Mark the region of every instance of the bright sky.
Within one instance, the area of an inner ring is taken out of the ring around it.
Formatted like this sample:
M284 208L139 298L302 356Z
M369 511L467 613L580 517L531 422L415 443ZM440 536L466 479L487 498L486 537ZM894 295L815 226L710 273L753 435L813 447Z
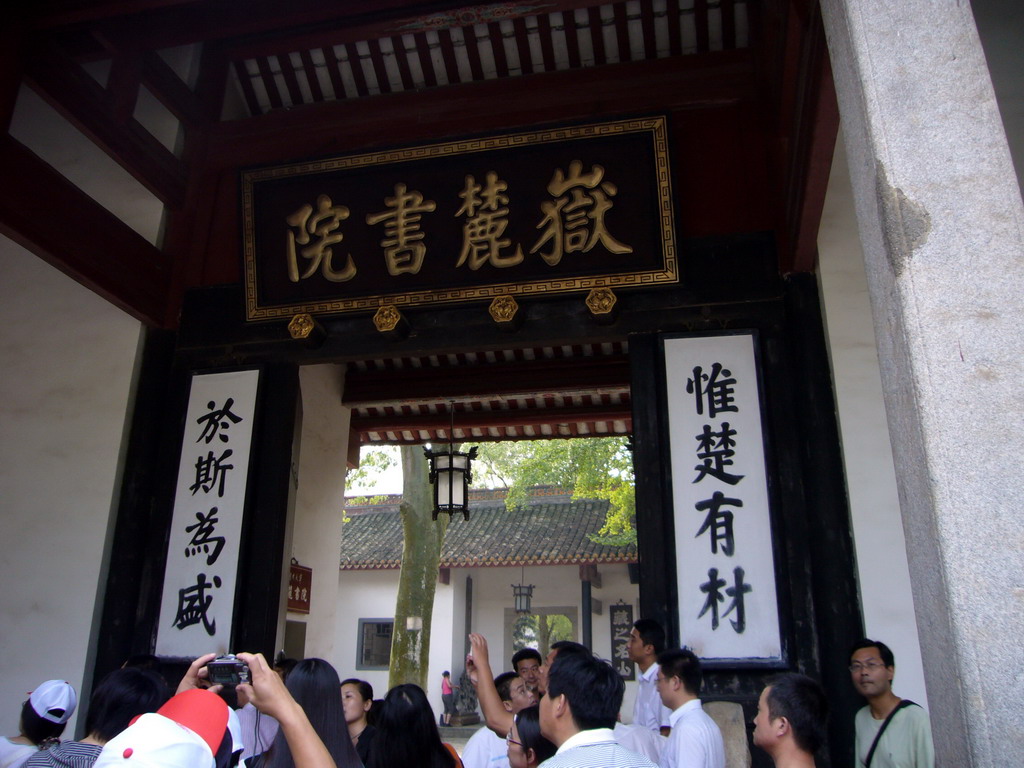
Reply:
M367 479L367 483L361 484L351 483L346 485L345 493L346 497L373 495L382 495L401 494L403 489L403 480L399 450L396 446L384 449L377 447L361 447L361 457L369 450L386 450L395 452L396 463L383 472Z

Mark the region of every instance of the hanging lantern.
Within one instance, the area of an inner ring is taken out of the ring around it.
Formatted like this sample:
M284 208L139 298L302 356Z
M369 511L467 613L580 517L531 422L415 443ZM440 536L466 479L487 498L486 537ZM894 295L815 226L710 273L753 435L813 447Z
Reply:
M518 585L512 585L514 597L514 603L515 611L520 614L531 614L531 602L534 585L528 585L520 584Z
M433 486L433 496L434 506L431 519L436 520L439 513L443 512L452 515L461 512L465 520L469 520L469 485L471 481L471 460L477 456L477 448L473 447L468 453L456 452L453 447L454 423L454 411L449 403L451 414L451 426L449 432L449 443L447 451L435 451L425 448L424 452L429 461L429 480Z
M534 585L525 585L525 567L523 566L521 574L521 583L517 585L512 585L514 600L514 609L519 614L531 614L531 602Z

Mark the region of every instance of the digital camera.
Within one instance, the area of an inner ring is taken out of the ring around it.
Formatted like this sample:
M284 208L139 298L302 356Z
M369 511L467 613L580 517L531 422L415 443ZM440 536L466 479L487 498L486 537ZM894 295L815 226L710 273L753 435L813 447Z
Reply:
M245 663L232 654L228 654L210 661L207 665L208 674L207 679L211 684L219 684L227 686L234 686L240 683L246 683L250 682L249 668Z

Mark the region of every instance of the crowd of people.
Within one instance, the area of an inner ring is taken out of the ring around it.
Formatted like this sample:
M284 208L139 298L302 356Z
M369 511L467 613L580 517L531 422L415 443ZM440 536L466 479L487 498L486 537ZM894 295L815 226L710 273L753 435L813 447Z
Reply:
M578 642L556 641L544 659L536 649L522 649L511 658L512 670L494 676L486 639L473 633L465 670L477 694L485 725L468 740L461 755L444 740L425 692L415 684L396 685L378 702L366 680L340 678L332 664L316 658L271 666L261 654L238 654L249 681L227 686L213 683L208 666L217 656L209 653L194 660L172 696L162 676L133 664L109 674L92 692L85 718L84 739L59 740L78 703L75 689L65 680L49 680L34 688L22 706L18 736L0 738L0 768L320 768L698 768L726 768L726 750L720 727L701 705L702 673L700 660L690 649L664 649L664 633L657 623L646 619L635 622L627 649L638 668L638 689L630 724L620 722L625 685L619 671ZM868 702L855 716L855 768L935 768L930 726L924 709L892 693L895 659L885 643L864 639L852 645L849 668L854 687ZM819 683L803 674L785 673L771 679L760 694L752 740L781 768L811 768L825 741L828 701ZM450 724L454 708L446 699L440 725ZM456 688L445 672L446 697Z

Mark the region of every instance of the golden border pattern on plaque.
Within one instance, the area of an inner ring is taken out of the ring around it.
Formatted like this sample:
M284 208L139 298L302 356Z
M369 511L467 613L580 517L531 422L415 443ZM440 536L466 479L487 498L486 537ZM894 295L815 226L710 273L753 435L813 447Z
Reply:
M374 310L385 303L405 307L487 300L505 294L524 296L555 293L586 292L596 288L623 288L675 283L679 280L677 248L672 211L672 192L666 119L663 115L576 126L563 127L386 150L250 170L242 172L242 202L245 300L247 322L290 317L300 313L329 314ZM263 180L330 172L381 164L390 164L530 145L642 132L652 133L662 247L662 269L641 272L545 279L444 289L368 295L275 306L259 306L253 231L254 211L253 184Z

